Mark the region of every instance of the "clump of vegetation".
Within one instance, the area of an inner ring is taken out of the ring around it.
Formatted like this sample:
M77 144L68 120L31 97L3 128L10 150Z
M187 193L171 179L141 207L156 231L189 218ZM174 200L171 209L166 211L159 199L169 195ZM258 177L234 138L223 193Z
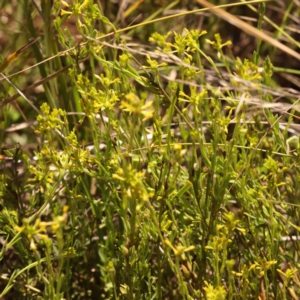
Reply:
M84 1L7 2L1 4L8 22L15 24L8 37L9 54L3 58L1 78L1 154L0 192L1 264L0 299L296 299L299 289L298 268L298 252L300 173L298 161L299 149L298 127L299 95L294 86L286 90L276 76L279 70L284 78L294 78L300 72L285 65L275 66L278 57L271 46L277 45L281 54L299 62L299 54L294 50L299 46L289 29L299 8L292 2L281 17L281 26L272 23L268 17L274 8L260 1L253 1L259 6L234 6L236 15L246 14L250 9L258 22L254 27L232 15L242 31L258 39L255 48L248 44L245 52L235 53L245 42L236 42L224 29L219 17L226 19L226 13L220 8L213 8L203 0L197 2L210 8L190 7L183 1L175 1L170 4L163 1L138 1L125 8L108 1ZM28 48L9 55L27 42L16 40L25 24L27 37L41 37ZM264 25L274 28L274 39L263 32ZM199 14L207 29L199 28ZM182 10L159 18L174 8ZM206 20L207 12L218 16Z

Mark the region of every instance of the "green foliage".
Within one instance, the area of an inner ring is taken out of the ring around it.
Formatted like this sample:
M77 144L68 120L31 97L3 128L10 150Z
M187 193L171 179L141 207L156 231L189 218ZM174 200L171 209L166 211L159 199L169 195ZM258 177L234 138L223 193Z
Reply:
M102 8L98 0L68 1L41 2L40 12L44 20L53 20L53 24L43 24L43 37L33 56L41 66L30 70L33 79L48 78L34 95L40 114L34 115L24 97L19 102L20 111L12 104L2 123L7 133L1 133L2 148L8 148L1 156L0 192L1 264L0 298L31 299L294 299L299 291L298 256L300 173L298 162L298 136L289 136L294 123L296 98L291 94L277 87L273 75L275 69L270 58L260 56L263 46L262 42L245 58L235 57L231 52L232 42L220 34L213 34L214 25L204 31L187 28L186 24L155 22L155 13L152 1L137 2L125 10L123 17L134 16L139 9L149 13L149 21L155 28L147 27L146 23L119 29L124 19L114 23L109 18L115 9L109 0ZM29 24L36 7L22 2L20 10ZM18 125L26 124L23 134L12 135L11 120L13 114ZM286 97L293 105L278 107L274 102L279 95ZM258 15L261 30L267 5L261 4ZM13 81L18 86L28 87L21 74ZM2 82L3 90L17 92L12 85ZM127 39L132 36L138 41L138 46ZM34 26L29 26L32 35L38 33ZM7 9L15 4L3 3ZM47 49L47 56L42 57L43 49Z

